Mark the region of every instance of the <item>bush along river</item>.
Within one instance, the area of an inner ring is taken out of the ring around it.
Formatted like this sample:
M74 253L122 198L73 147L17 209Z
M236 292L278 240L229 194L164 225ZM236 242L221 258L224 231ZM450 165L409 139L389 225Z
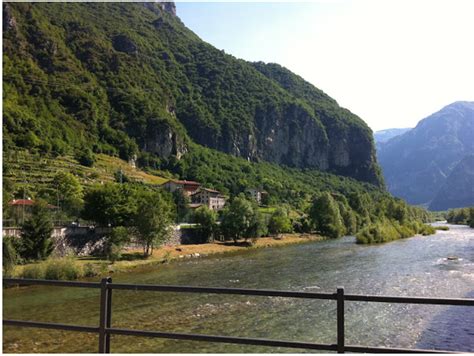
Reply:
M337 286L343 286L346 293L385 295L457 298L474 296L474 230L467 227L450 225L450 231L438 231L436 235L424 237L420 236L375 246L355 245L353 237L275 248L262 249L225 257L219 256L183 261L113 276L114 282L275 289L334 293ZM177 332L266 338L325 343L336 343L336 303L332 301L243 296L124 291L114 290L112 327ZM346 302L346 344L394 347L474 351L474 307L351 302ZM39 287L3 289L3 318L97 326L99 318L99 291L91 289ZM3 352L97 352L97 335L90 334L3 326ZM120 336L111 336L112 352L153 352L176 353L218 352L305 352L301 350Z

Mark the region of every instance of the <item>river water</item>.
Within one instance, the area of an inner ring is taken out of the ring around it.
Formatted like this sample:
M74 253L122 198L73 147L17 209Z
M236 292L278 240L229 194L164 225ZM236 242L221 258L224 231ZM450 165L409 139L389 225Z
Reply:
M474 297L474 230L464 226L450 226L450 231L438 231L436 235L425 237L419 236L380 245L369 246L355 245L353 237L282 247L254 250L236 255L187 260L114 276L114 282L274 289L334 293L337 286L343 286L346 293L357 294L439 297ZM334 301L299 300L284 298L121 291L114 291L112 327L150 330L266 338L325 343L336 343L336 313ZM380 303L346 302L346 344L395 347L474 351L474 307L413 305ZM97 290L44 287L4 289L3 298L4 318L66 323L93 326L98 324L99 295ZM11 327L4 327L4 352L97 352L97 337L90 334ZM304 350L167 340L119 336L112 336L112 352L164 352L168 353L225 352L304 352ZM447 256L457 256L458 260L448 260Z

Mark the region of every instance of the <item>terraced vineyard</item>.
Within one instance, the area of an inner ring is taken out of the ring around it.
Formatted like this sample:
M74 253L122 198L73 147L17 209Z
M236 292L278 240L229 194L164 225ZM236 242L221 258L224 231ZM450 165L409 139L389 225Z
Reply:
M85 186L96 183L102 183L114 181L116 172L122 170L123 174L131 180L152 184L162 184L168 179L163 177L147 173L135 168L128 163L118 158L100 154L96 155L96 161L93 167L88 167L80 165L72 156L46 157L43 155L29 153L25 151L13 151L4 154L3 158L4 166L4 178L8 179L18 187L24 186L37 189L42 186L48 186L52 181L56 173L60 171L66 171L71 173L78 177L81 182Z

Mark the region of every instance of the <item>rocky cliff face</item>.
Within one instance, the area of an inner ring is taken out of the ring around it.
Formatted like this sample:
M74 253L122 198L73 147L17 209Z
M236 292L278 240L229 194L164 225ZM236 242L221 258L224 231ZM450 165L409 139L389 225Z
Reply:
M167 158L175 156L178 160L189 150L182 137L165 122L160 120L153 120L147 127L147 131L144 140L142 148L146 151L154 154L160 157Z
M174 16L176 16L176 6L174 2L175 1L159 1L158 4L164 12L165 11Z
M154 1L146 2L142 3L144 7L154 12L159 14L160 10L165 12L173 16L176 16L176 6L174 2L175 1L168 1L156 0L158 1Z
M429 204L435 197L457 164L465 157L474 153L474 102L457 102L447 106L438 112L420 121L416 127L403 135L395 137L384 144L378 153L378 157L390 192L395 195L405 199L411 204Z
M356 179L373 183L377 185L383 185L383 180L376 161L371 129L359 118L347 110L340 107L337 102L326 94L287 69L277 64L265 64L261 62L253 63L255 68L267 77L281 86L297 99L305 101L309 107L310 116L313 120L307 121L302 131L296 133L295 138L300 140L300 148L295 151L313 157L306 161L290 165L302 167L313 167L356 178ZM282 147L289 146L282 143Z
M3 7L3 31L5 32L13 30L17 29L16 28L16 20L12 13L10 6L6 3Z
M322 170L327 170L329 167L328 141L324 127L310 116L305 109L297 105L290 105L281 112L277 112L271 108L264 110L259 110L255 113L256 127L256 131L254 148L254 158L259 158L267 161L274 162L294 167L313 167Z

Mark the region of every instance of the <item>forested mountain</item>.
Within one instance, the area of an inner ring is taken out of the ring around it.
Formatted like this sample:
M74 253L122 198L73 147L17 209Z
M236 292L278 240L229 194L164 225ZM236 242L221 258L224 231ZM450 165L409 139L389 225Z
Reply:
M378 156L389 191L393 194L404 199L413 204L429 204L439 194L435 201L430 206L436 210L454 207L451 202L441 203L441 197L450 198L446 195L448 190L464 189L467 177L462 177L471 159L468 159L456 169L455 168L465 157L474 154L474 102L455 102L436 113L420 121L415 128L400 136L395 137L381 146L378 152ZM453 199L457 201L456 207L462 206L461 197L456 193ZM456 187L451 184L462 183L462 187Z
M88 150L138 161L139 165L172 170L192 178L196 171L190 166L204 146L255 162L266 161L290 167L319 170L347 176L382 187L383 182L376 160L371 130L360 118L339 106L336 101L285 68L274 64L250 63L227 54L202 41L181 22L172 3L5 3L3 7L4 93L3 132L4 150L26 149L32 152L55 155L74 154Z

